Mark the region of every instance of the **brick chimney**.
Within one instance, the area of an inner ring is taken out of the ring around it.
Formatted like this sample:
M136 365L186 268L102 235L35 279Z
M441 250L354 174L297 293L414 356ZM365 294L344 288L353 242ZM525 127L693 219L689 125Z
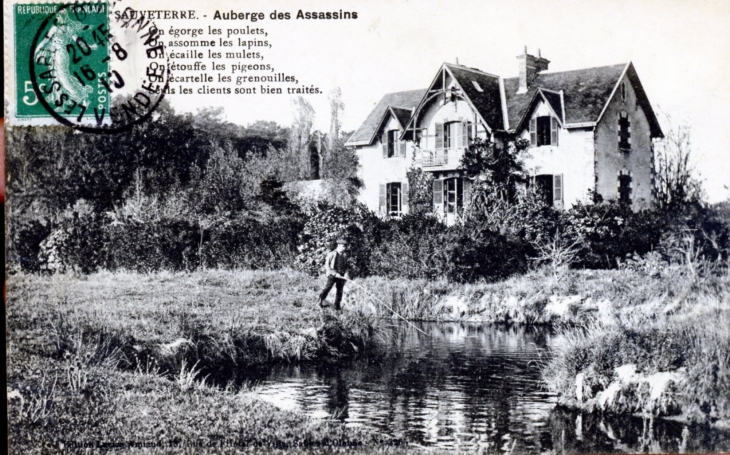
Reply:
M519 86L517 94L523 94L527 92L530 86L539 73L548 69L550 61L542 57L539 48L538 51L538 56L536 57L527 53L527 48L525 45L524 53L518 56L519 64Z

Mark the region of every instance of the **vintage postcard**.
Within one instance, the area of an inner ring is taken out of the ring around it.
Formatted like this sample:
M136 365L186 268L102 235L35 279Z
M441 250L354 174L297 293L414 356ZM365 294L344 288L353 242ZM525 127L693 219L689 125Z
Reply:
M113 0L81 2L10 0L3 5L5 98L8 453L637 453L730 452L730 165L726 151L730 138L730 2L674 1L298 1Z

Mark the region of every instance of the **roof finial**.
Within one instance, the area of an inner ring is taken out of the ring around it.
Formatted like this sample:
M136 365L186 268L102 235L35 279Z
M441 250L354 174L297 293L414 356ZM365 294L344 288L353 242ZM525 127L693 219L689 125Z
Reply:
M526 56L528 52L527 48L527 45L525 45L524 48L524 53Z
M456 59L456 65L459 65L459 61L457 56Z
M538 58L541 58L541 51L538 47Z

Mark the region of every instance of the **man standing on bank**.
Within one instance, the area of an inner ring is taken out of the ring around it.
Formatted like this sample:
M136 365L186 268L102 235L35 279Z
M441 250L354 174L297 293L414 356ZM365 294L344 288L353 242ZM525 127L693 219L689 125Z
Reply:
M324 308L328 306L325 300L332 287L336 285L336 292L334 308L339 311L345 282L349 277L348 271L349 267L348 258L345 252L348 243L343 239L337 239L337 249L327 254L325 262L325 272L327 276L327 282L319 297L319 303L320 307Z

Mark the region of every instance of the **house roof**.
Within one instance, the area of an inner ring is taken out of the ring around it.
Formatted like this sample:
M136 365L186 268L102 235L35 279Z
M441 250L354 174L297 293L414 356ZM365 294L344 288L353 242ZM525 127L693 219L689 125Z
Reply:
M442 66L451 73L464 92L465 96L490 129L505 129L513 131L522 127L526 115L539 100L545 99L560 118L568 127L590 125L599 122L619 83L625 72L637 95L637 101L646 115L650 125L652 137L664 137L661 128L632 63L606 66L559 72L542 72L537 75L525 93L518 94L519 77L505 79L468 67L446 63ZM357 145L370 144L389 111L389 107L393 107L392 113L404 127L411 121L412 109L418 107L425 101L426 89L386 94L379 102L362 125L349 139L347 145ZM501 83L504 90L502 94Z
M517 94L519 86L519 78L508 78L504 80L509 123L509 128L515 128L520 122L528 109L530 102L539 88L543 88L557 92L564 91L565 114L565 122L569 124L579 123L596 122L608 101L613 90L627 65L624 64L551 73L549 72L539 73L525 94Z
M499 77L472 68L446 63L445 65L450 71L467 96L478 113L491 128L496 129L502 129L503 125L503 120L501 99Z
M416 90L397 92L387 94L382 98L371 112L363 123L349 138L346 145L363 145L371 143L389 107L394 107L398 109L393 111L404 126L410 117L410 109L415 108L419 103L421 99L426 92L426 89ZM409 113L405 121L401 121L401 115L405 115L405 110Z
M558 117L561 122L563 122L564 116L562 102L560 93L557 93L552 91L541 89L540 93L549 104Z
M397 107L391 107L390 109L392 114L396 117L402 128L406 126L412 114L412 109L408 109Z

